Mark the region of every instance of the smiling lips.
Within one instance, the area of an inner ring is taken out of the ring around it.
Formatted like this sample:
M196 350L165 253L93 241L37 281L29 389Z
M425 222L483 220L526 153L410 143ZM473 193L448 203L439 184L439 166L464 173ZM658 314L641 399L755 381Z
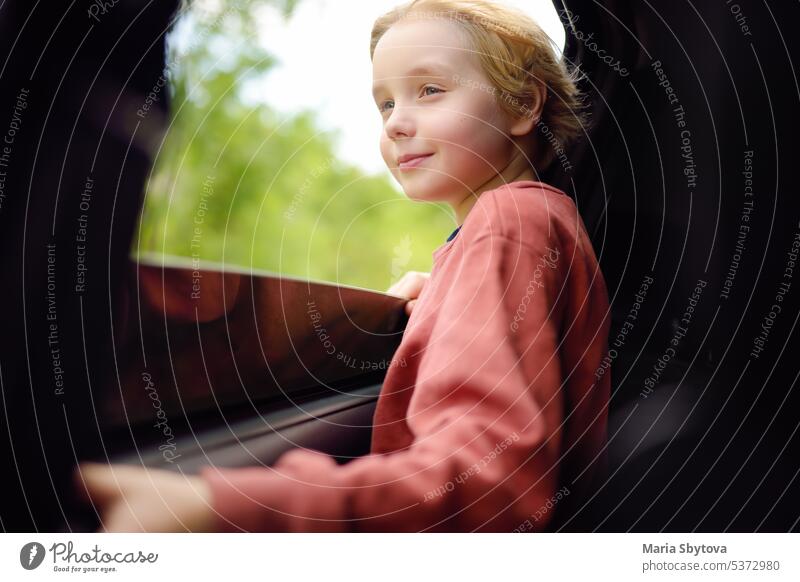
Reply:
M406 154L398 158L398 169L402 170L414 168L420 165L427 159L434 154L430 153L428 154Z

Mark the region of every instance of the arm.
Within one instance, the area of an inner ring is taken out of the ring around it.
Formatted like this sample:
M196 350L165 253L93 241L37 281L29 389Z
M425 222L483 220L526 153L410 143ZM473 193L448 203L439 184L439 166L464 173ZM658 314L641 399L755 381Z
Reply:
M416 439L408 449L383 456L372 454L339 467L330 456L299 449L285 453L272 468L203 469L201 475L211 491L216 519L213 529L223 531L358 531L483 530L512 531L537 511L557 489L562 434L563 406L561 367L558 348L561 311L555 304L566 278L570 257L564 256L553 266L543 265L541 257L548 257L547 224L540 226L541 243L532 248L503 237L483 235L466 252L451 289L443 296L431 341L422 357L407 420Z

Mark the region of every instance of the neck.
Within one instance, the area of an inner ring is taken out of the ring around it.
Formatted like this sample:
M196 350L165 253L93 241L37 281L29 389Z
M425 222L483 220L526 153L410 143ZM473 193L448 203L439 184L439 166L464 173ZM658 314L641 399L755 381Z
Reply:
M535 181L536 177L533 170L524 156L520 155L513 158L504 169L465 197L452 205L454 209L458 226L462 225L468 214L477 201L478 197L483 193L513 182L526 180Z

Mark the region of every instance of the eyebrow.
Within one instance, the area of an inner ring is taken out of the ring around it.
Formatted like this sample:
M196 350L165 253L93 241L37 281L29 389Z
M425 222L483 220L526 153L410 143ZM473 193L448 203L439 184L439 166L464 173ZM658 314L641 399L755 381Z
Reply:
M442 76L440 73L451 71L450 67L437 63L431 63L418 65L407 71L405 75L400 77L390 77L391 79L400 78L405 78L417 76ZM377 81L373 86L372 92L374 97L383 87L383 83Z

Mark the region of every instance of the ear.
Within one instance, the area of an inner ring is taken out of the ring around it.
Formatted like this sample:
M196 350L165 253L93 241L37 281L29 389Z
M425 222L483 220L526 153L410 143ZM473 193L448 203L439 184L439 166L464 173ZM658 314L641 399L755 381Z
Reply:
M542 111L547 94L546 84L541 80L536 83L536 90L533 92L531 105L523 108L522 115L513 121L510 130L511 135L518 136L522 136L526 135L532 131L538 123L541 118Z

